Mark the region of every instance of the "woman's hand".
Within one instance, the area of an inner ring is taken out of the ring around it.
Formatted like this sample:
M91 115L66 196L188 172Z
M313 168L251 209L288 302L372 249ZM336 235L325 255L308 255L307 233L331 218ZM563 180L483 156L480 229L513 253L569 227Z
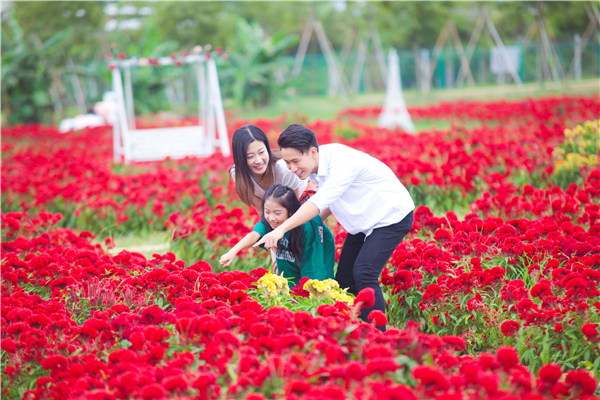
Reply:
M224 267L227 267L232 263L236 256L236 254L230 251L220 257L219 263Z

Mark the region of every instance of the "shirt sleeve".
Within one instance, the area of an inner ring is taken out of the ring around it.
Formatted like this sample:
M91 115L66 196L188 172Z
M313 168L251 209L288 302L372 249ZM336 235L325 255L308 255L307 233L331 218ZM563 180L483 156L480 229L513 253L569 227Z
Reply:
M255 226L253 230L253 232L255 232L259 233L261 238L266 234L268 233L268 229L267 228L262 222L258 222ZM267 250L262 243L259 247L265 250Z
M346 158L334 159L329 168L329 173L326 181L312 197L307 200L316 205L320 212L327 208L346 191L358 176L361 167L359 163Z
M259 233L261 237L262 238L268 231L267 227L261 222L258 222L253 229L253 231Z

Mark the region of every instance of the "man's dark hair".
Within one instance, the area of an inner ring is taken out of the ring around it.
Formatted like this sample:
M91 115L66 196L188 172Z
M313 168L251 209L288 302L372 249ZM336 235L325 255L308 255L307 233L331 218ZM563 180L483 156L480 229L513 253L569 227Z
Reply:
M318 152L319 148L315 133L311 130L302 125L296 124L291 124L281 134L278 139L278 145L280 149L287 148L293 148L299 151L303 154L309 152L311 147L315 147Z

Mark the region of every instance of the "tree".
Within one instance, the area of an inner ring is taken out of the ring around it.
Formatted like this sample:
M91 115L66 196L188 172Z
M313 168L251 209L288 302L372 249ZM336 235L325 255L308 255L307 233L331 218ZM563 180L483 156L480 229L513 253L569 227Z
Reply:
M261 26L256 23L250 23L243 19L239 19L236 25L236 41L230 55L231 67L220 74L223 80L229 80L232 86L232 96L240 104L249 104L255 107L269 104L273 97L277 95L277 91L281 87L274 75L278 72L290 67L291 61L282 57L287 49L297 42L297 37L293 35L288 35L284 32L280 31L271 36L266 36Z
M163 40L177 40L183 49L190 49L197 45L210 44L214 46L230 46L235 33L234 28L237 17L230 2L217 2L213 1L199 2L153 2L148 4L155 9L152 18Z
M73 27L68 27L56 32L44 41L31 33L28 38L15 18L11 9L6 15L2 30L2 69L1 73L2 85L2 109L6 112L9 124L49 122L52 105L49 95L51 65L48 61L72 35Z
M28 1L20 2L16 1L11 4L14 15L24 33L25 38L35 34L43 42L69 27L76 31L78 35L72 35L65 39L55 51L54 58L57 64L64 66L68 57L73 57L77 62L102 57L102 53L98 54L100 40L104 37L103 27L107 19L104 13L102 1Z

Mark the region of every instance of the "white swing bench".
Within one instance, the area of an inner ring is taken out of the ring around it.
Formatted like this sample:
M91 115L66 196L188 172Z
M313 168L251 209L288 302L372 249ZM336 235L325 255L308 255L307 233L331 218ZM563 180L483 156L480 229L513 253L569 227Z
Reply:
M122 161L126 163L164 160L168 158L177 159L188 157L206 157L212 155L218 147L224 156L230 156L230 150L215 60L201 55L191 55L184 58L182 62L195 65L199 97L199 124L194 126L172 127L145 129L136 129L133 101L131 75L131 67L148 65L137 59L123 60L116 63L112 73L114 94L116 106L116 115L113 132L114 161L117 163ZM171 65L175 63L173 59L166 57L158 60L158 65ZM121 69L125 72L125 91L121 76Z

